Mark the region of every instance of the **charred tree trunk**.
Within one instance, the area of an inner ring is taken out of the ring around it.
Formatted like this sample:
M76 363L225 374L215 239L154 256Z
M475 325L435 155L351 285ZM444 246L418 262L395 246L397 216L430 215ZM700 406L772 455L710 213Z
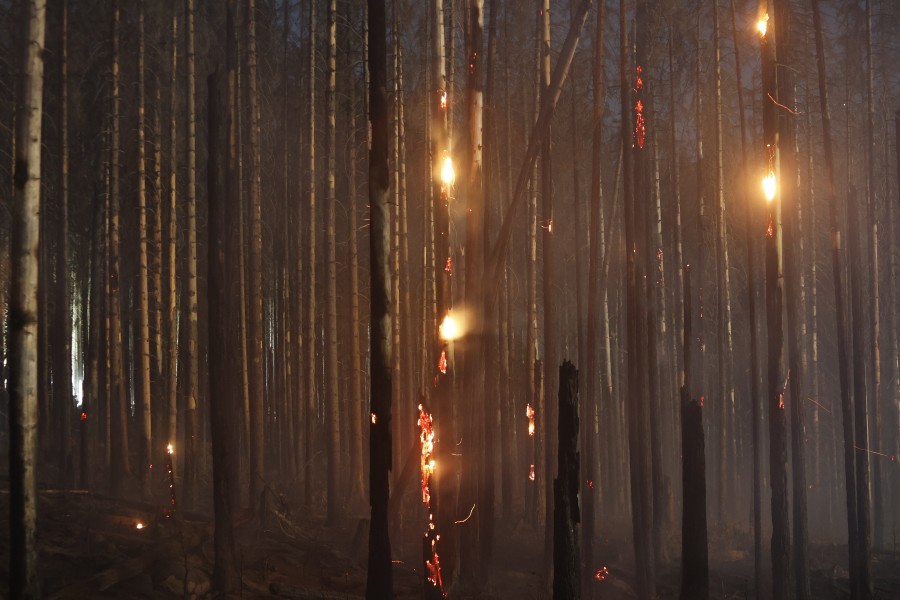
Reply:
M388 104L385 91L387 86L386 49L385 41L386 23L384 0L367 0L368 12L368 30L376 33L368 38L370 80L369 85L369 118L372 136L369 158L370 259L371 367L370 477L369 490L372 511L370 525L366 596L368 600L377 600L393 597L391 554L388 526L389 479L392 462L391 441L391 377L390 372L391 340L389 251L390 229L388 198L390 177L388 164L389 128Z
M565 361L559 368L560 385L558 395L559 407L557 476L554 480L553 599L576 600L580 597L581 582L580 573L581 568L577 525L581 522L579 501L580 483L580 454L578 450L579 417L578 372L572 363Z
M43 59L47 4L41 0L32 0L23 6L23 43L16 100L15 158L12 241L9 337L10 451L9 475L10 483L10 544L9 593L13 600L40 598L37 537L37 428L38 408L37 387L38 371L37 356L39 247L40 243L41 134L43 98Z
M308 88L308 133L307 196L308 200L307 279L306 334L305 338L306 350L305 380L304 433L304 505L311 506L313 499L314 459L316 412L316 337L316 251L318 234L316 212L316 81L317 77L316 46L318 25L317 2L309 2Z

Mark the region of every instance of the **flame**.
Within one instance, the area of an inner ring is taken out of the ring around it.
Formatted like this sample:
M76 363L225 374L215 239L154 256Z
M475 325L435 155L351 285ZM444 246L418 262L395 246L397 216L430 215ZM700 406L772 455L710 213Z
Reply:
M167 452L170 456L171 455L174 453L174 445L170 443L167 446Z
M444 159L441 170L441 180L444 185L448 186L452 186L455 181L455 171L451 157L448 154Z
M137 522L136 525L136 529L138 530L142 530L145 526L142 522Z
M445 271L452 274L453 266L452 259L453 258L448 256L445 266Z
M772 202L775 196L777 187L776 182L776 178L774 172L770 170L766 176L762 179L762 186L767 202Z
M609 574L607 567L603 566L594 573L594 578L598 581L602 581L606 579Z
M460 337L461 333L461 327L448 311L440 326L439 331L441 339L446 342L450 342Z
M767 31L767 25L769 18L768 14L766 13L758 20L757 25L757 29L761 37L765 38Z
M530 467L529 476L529 480L534 481L535 479L535 465L531 463Z
M377 417L375 413L371 413L371 422L373 425L377 423Z
M86 421L88 418L88 416L86 412L82 412L80 416L80 420L82 421Z
M429 482L430 478L435 472L436 463L433 457L434 443L434 434L432 418L431 414L425 411L423 405L419 403L418 408L419 412L418 423L420 429L421 455L420 461L422 477L422 497L425 504L430 507L430 493Z
M439 361L438 366L439 371L443 374L447 374L447 359L446 352L442 351ZM374 414L373 417L374 420Z
M447 106L447 93L446 89L441 91L440 106L442 110L446 110Z
M526 407L526 415L529 421L528 426L528 430L529 436L534 436L535 430L535 412L533 408L529 403Z
M432 556L431 560L426 560L426 567L428 571L428 581L441 590L442 595L447 596L443 589L439 558L436 548L436 543L439 536L436 536L431 542L431 552Z

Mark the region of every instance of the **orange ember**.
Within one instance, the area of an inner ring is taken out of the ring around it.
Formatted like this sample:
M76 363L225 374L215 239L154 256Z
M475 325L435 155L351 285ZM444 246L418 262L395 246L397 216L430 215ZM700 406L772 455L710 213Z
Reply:
M609 573L607 567L603 566L594 573L594 578L598 581L603 581L608 577Z
M418 408L419 412L418 425L420 428L421 456L420 461L422 477L422 497L425 504L430 507L430 496L429 481L431 476L434 472L436 464L432 454L434 449L434 434L431 415L425 411L423 405L419 403Z

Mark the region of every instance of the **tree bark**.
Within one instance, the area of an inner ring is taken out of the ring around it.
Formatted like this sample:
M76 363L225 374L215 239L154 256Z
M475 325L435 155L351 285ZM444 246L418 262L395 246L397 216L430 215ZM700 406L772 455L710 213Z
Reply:
M315 83L317 78L316 45L318 25L317 2L309 2L308 90L309 94L308 101L309 118L308 127L308 160L307 187L308 207L307 274L306 353L306 377L304 421L305 426L304 481L304 504L309 507L313 501L314 481L314 450L316 415L316 259L317 234L316 201L316 159L315 155L316 135L316 87Z
M370 342L371 378L370 399L372 413L370 423L370 476L369 487L371 512L366 596L368 600L378 600L393 597L391 554L388 526L389 476L392 462L391 433L391 385L390 362L391 351L390 282L388 253L390 236L388 199L389 187L388 149L389 141L389 123L386 93L387 79L385 34L386 24L384 0L367 0L368 12L368 30L376 33L368 38L370 80L369 85L369 118L372 136L369 158L370 259L370 308L372 331Z
M566 361L559 367L558 418L558 451L557 476L554 480L553 577L553 598L561 600L578 600L581 596L580 557L577 525L581 522L579 501L580 483L580 454L578 450L579 417L578 372L572 363Z
M9 456L10 500L10 534L9 594L13 600L40 598L40 582L38 570L37 523L37 429L38 407L37 388L38 278L39 272L41 157L41 114L43 106L43 59L46 19L46 3L41 0L32 0L24 6L23 22L24 36L16 98L15 160L10 303L9 336L10 452Z
M178 154L177 150L178 78L178 10L173 2L171 21L170 93L169 146L169 187L167 255L168 262L167 335L168 362L167 367L167 425L166 434L167 444L175 444L177 436L178 401L177 388L178 340L177 302L178 292L177 253L177 226L178 222L177 189Z

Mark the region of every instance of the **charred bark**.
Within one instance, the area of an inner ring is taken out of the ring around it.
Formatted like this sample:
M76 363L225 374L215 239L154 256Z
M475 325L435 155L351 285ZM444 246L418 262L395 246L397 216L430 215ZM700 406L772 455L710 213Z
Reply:
M559 600L577 600L580 596L580 557L577 525L581 522L579 501L580 481L580 454L578 450L579 417L578 372L572 363L566 361L559 367L558 418L558 447L557 476L554 480L553 556L553 598Z

